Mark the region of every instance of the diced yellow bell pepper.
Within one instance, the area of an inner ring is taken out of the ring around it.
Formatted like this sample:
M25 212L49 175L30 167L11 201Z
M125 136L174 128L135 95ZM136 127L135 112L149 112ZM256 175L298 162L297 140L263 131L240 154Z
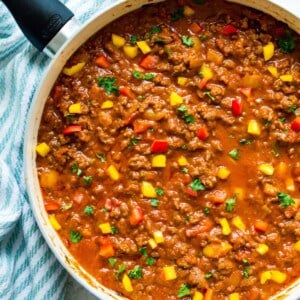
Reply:
M203 78L208 79L208 80L213 78L214 74L213 76L213 72L210 68L210 67L205 64L203 64L200 70L201 73Z
M235 187L233 191L234 195L236 195L237 200L242 200L240 201L244 200L245 196L245 190L243 188L239 187Z
M263 46L263 51L264 59L265 61L269 60L273 57L274 53L274 44L271 42L270 41L267 45Z
M132 285L131 280L128 276L127 274L124 274L122 279L122 283L124 288L127 292L132 292L133 290L133 289Z
M35 151L36 149L36 151L40 156L44 157L50 152L50 148L47 143L43 142L44 143L41 143L37 145Z
M171 106L173 106L178 105L183 103L183 98L175 92L171 92L170 97L170 102Z
M221 218L219 221L222 228L222 234L225 235L229 235L231 233L231 229L229 224L226 218Z
M261 284L265 284L267 281L271 279L272 275L271 276L271 271L265 271L261 273L260 278L260 282Z
M294 244L294 249L299 252L300 252L300 240L298 241Z
M198 291L195 291L194 295L193 296L192 300L203 300L203 296L204 297L202 293Z
M287 82L292 82L293 80L293 76L290 74L285 74L283 75L282 75L279 77L282 81Z
M63 73L66 75L71 76L77 73L82 70L85 65L85 62L83 62L76 64L69 68L63 68Z
M110 165L107 169L107 172L110 178L115 181L119 180L120 176L120 175L118 171L114 165Z
M68 109L69 113L74 114L80 114L82 113L81 104L82 103L73 103L75 104L71 104Z
M158 155L156 155L152 157L152 163L151 161L152 167L162 168L166 166L166 155L160 154Z
M269 249L268 245L264 244L258 244L257 248L256 246L256 251L261 255L262 255L266 254L269 250Z
M162 232L160 231L155 231L154 233L153 231L153 236L156 243L159 244L164 242L164 237Z
M138 41L137 44L138 48L139 47L143 54L147 54L147 53L151 52L151 48L150 47L146 41Z
M240 297L239 293L231 293L229 296L229 300L239 300L240 298Z
M149 238L148 243L152 249L155 249L157 246L157 244L154 239L150 239Z
M152 184L150 182L144 181L143 181L141 186L141 190L143 195L148 198L155 198L157 195L156 191Z
M262 172L264 174L269 176L273 175L274 171L274 167L270 164L264 163L265 164L260 164L258 168L260 172Z
M279 176L284 178L286 175L288 166L287 165L285 162L279 162L279 163L276 168L276 172Z
M123 37L116 34L112 34L112 41L113 45L117 47L118 48L119 48L125 45L126 41L124 37L123 39Z
M110 223L106 222L108 223L105 223L99 224L99 227L103 234L108 234L112 232L112 229Z
M45 188L49 188L50 189L56 187L59 179L59 175L57 171L53 170L45 170L47 171L43 171L40 175L40 183L41 187Z
M200 50L202 47L202 42L200 40L198 36L191 36L191 38L193 42L193 49L198 50ZM192 58L189 62L190 69L191 68L197 68L201 66L202 62L201 60L196 58Z
M132 58L132 59L136 57L138 54L138 47L136 46L125 45L123 48L123 50L125 54L128 58Z
M286 274L277 270L272 270L271 273L271 280L275 282L280 284L284 282L286 280L287 276Z
M203 252L204 256L211 258L217 258L226 255L232 248L231 244L230 244L226 241L224 241L219 244L220 243L213 243L209 244L203 248Z
M163 266L163 271L165 279L166 280L173 280L177 278L176 271L174 266L165 266L164 268Z
M224 180L228 178L230 174L231 173L229 169L223 166L222 166L218 168L217 175L220 179Z
M246 230L246 226L243 221L239 216L235 216L232 220L232 224L237 228L242 231L245 231Z
M250 134L257 136L258 136L262 133L261 132L260 126L256 120L250 120L248 124L247 132Z
M267 66L267 70L276 78L278 78L278 72L277 68L273 66L269 66L268 68Z
M185 166L189 163L188 162L185 156L180 156L177 161L180 167L181 166Z
M208 61L213 62L218 65L221 65L223 61L224 58L222 53L216 50L209 48L207 51L207 55L206 53L207 59Z
M187 78L185 77L178 77L177 80L178 85L183 86L186 84L187 80Z
M294 192L296 190L294 180L292 177L288 177L285 179L285 183L286 189L290 192Z
M102 109L109 109L113 107L114 105L113 101L107 100L108 101L104 101L101 106Z
M191 16L195 14L195 11L189 6L185 5L184 8L183 12L184 16L190 17Z
M54 229L58 231L59 230L62 228L58 221L57 220L55 215L54 214L50 214L48 218L50 223Z

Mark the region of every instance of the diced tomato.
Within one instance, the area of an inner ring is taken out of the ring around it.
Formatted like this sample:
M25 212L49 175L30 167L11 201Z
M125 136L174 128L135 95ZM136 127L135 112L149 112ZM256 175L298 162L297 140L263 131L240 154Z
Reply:
M200 25L196 22L195 22L191 23L191 24L189 28L192 32L196 34L202 31L202 29Z
M205 87L209 80L210 79L204 78L202 78L198 83L198 88L201 90Z
M58 85L54 87L53 95L53 99L56 99L62 96L63 92L63 90L62 86Z
M134 99L135 97L132 91L127 87L120 87L119 90L122 95L126 96L131 99Z
M197 134L198 138L203 141L207 139L209 135L208 131L206 126L202 126L198 129Z
M101 55L97 57L95 61L96 65L98 65L100 67L104 68L108 68L110 65L108 61L106 56L102 55Z
M145 69L154 69L156 66L159 60L158 56L152 55L153 54L149 54L145 56L144 56L141 61L140 60L139 66L143 67Z
M168 142L164 140L156 140L152 143L151 148L151 153L165 153L167 151L168 147Z
M241 115L242 111L242 103L241 99L233 99L231 105L232 112L233 116L237 117Z
M238 29L234 26L229 24L225 26L222 31L222 34L226 35L230 35L236 33Z
M291 129L296 132L300 132L300 116L298 116L292 121L291 125Z
M227 197L227 193L225 191L221 190L216 190L208 194L207 195L207 199L211 201L215 204L223 204L225 201Z
M144 215L142 209L138 206L137 206L132 209L131 214L129 218L129 220L130 224L134 226L139 224L140 223L144 220Z
M142 120L134 120L133 122L133 126L134 132L135 134L142 133L146 131L152 126L153 126L153 122L152 121Z
M264 233L265 232L266 232L268 225L268 223L264 221L260 220L256 220L254 224L254 227L256 231Z
M185 232L187 237L194 237L201 233L205 232L209 232L213 227L213 222L208 218L204 218L199 222L201 223L194 226L191 228L187 228Z
M111 257L115 255L115 250L113 245L111 241L110 243L109 241L101 245L100 246L100 253L99 251L100 256L107 258Z
M81 129L82 129L80 125L71 125L67 127L63 130L63 134L66 135L81 131Z
M194 191L189 185L186 190L186 193L191 196L193 197L197 197L198 195L197 191Z
M47 212L50 212L58 210L60 207L60 205L58 203L54 202L47 202L49 203L45 203L45 205L44 205Z
M253 88L249 87L246 87L242 88L238 88L237 90L241 93L245 95L247 97L251 97L253 93Z

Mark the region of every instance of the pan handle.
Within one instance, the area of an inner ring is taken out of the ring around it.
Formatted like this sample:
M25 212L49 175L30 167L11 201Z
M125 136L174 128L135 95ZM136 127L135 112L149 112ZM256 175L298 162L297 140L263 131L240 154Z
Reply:
M67 7L57 0L2 0L13 16L26 37L38 50L43 51L49 56L53 56L58 49L67 38L66 36L70 35L70 27L66 30L65 26L74 15ZM60 31L64 31L67 33L60 34Z

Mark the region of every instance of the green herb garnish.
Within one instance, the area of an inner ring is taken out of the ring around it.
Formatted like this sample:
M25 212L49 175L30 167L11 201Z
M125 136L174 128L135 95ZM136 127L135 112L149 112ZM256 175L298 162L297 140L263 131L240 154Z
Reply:
M91 176L84 176L83 178L84 184L85 186L89 185L92 181L93 177Z
M183 35L181 39L182 40L182 44L188 47L192 47L194 44L194 42L192 38L185 35Z
M146 264L146 265L151 266L155 263L155 258L151 257L149 257L148 259L147 257Z
M133 70L132 73L133 77L137 79L142 79L143 78L142 74L138 71L137 70Z
M211 92L210 91L206 91L205 93L204 91L204 95L211 99L212 101L215 100L215 97L211 95Z
M155 74L151 73L146 73L145 75L144 73L143 79L146 80L151 81L155 76Z
M236 204L236 198L234 197L232 198L226 199L225 204L226 202L226 210L227 212L231 212L234 208Z
M99 77L98 80L98 85L104 89L108 94L112 94L119 95L119 86L116 85L116 78L112 77Z
M248 278L249 278L249 276L250 266L248 265L249 266L245 266L242 273L243 277Z
M210 272L207 273L203 276L207 279L214 277L212 276L214 275Z
M138 36L136 35L132 35L130 38L130 43L133 45L135 45L138 40Z
M100 154L96 153L96 157L103 163L106 162L106 154Z
M155 190L157 194L157 195L161 196L164 195L164 190L160 188L156 188Z
M108 257L108 262L111 267L114 267L116 265L117 259L112 257L110 257L109 259Z
M205 188L202 182L201 183L197 177L196 180L195 178L189 186L192 188L193 191L204 191L205 189Z
M239 160L240 158L239 150L235 148L236 149L232 149L229 153L229 156L235 160Z
M188 174L189 172L187 168L185 167L184 166L181 170L184 174Z
M111 233L114 234L118 234L119 232L118 228L114 226L111 226Z
M159 200L155 198L154 198L150 200L150 205L153 207L158 207L159 203Z
M139 251L143 256L147 257L148 255L147 251L147 247L146 246L142 246L139 250Z
M70 238L72 243L78 243L82 238L82 234L78 231L70 231L69 234L70 234Z
M287 31L286 32L285 36L280 38L277 40L277 44L279 47L282 53L289 53L293 51L296 47L295 39L294 38L291 33L292 32Z
M249 145L253 143L253 140L244 138L241 138L239 141L240 144L245 145Z
M129 271L128 276L132 279L138 279L142 278L143 272L142 273L142 268L138 265L134 267L135 268Z
M287 111L290 113L295 111L297 109L297 105L295 104L293 104L289 107L288 107Z
M71 166L71 171L72 173L78 175L79 177L82 173L82 171L79 167L77 163L73 163Z
M137 145L140 140L138 137L134 137L132 138L131 138L129 142L128 147L130 150L133 146Z
M173 13L172 13L170 18L172 22L174 22L179 20L183 17L183 13L184 11L183 7L180 7L178 10Z
M94 212L94 207L89 205L90 206L86 206L84 209L84 214L88 216L93 214Z
M118 280L119 280L121 274L126 270L126 266L122 264L118 266L118 269L115 274L115 279Z
M286 123L287 121L287 119L283 117L278 119L280 120L279 121L283 123Z
M294 204L295 204L295 202L292 197L288 194L283 192L279 192L277 195L277 198L280 203L281 203L281 207L285 208Z
M178 291L178 297L181 298L182 298L186 296L190 295L191 291L189 285L186 283L185 283L181 285Z
M209 215L210 213L210 209L208 207L205 207L204 209L203 207L203 211L205 215Z
M162 31L162 29L158 26L152 26L150 30L150 34L152 34L161 33Z
M205 35L200 35L199 37L201 41L205 41L207 38L207 36Z

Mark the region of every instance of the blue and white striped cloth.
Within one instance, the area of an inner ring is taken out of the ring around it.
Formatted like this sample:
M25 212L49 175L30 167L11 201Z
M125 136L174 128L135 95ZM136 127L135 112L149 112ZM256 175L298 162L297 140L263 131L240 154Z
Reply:
M29 108L34 92L45 69L50 61L46 56L34 49L24 37L4 5L0 0L0 300L8 300L63 299L67 275L48 248L34 220L29 204L24 181L23 145L24 129ZM64 3L74 12L77 19L82 23L86 22L100 7L114 0L65 0Z

